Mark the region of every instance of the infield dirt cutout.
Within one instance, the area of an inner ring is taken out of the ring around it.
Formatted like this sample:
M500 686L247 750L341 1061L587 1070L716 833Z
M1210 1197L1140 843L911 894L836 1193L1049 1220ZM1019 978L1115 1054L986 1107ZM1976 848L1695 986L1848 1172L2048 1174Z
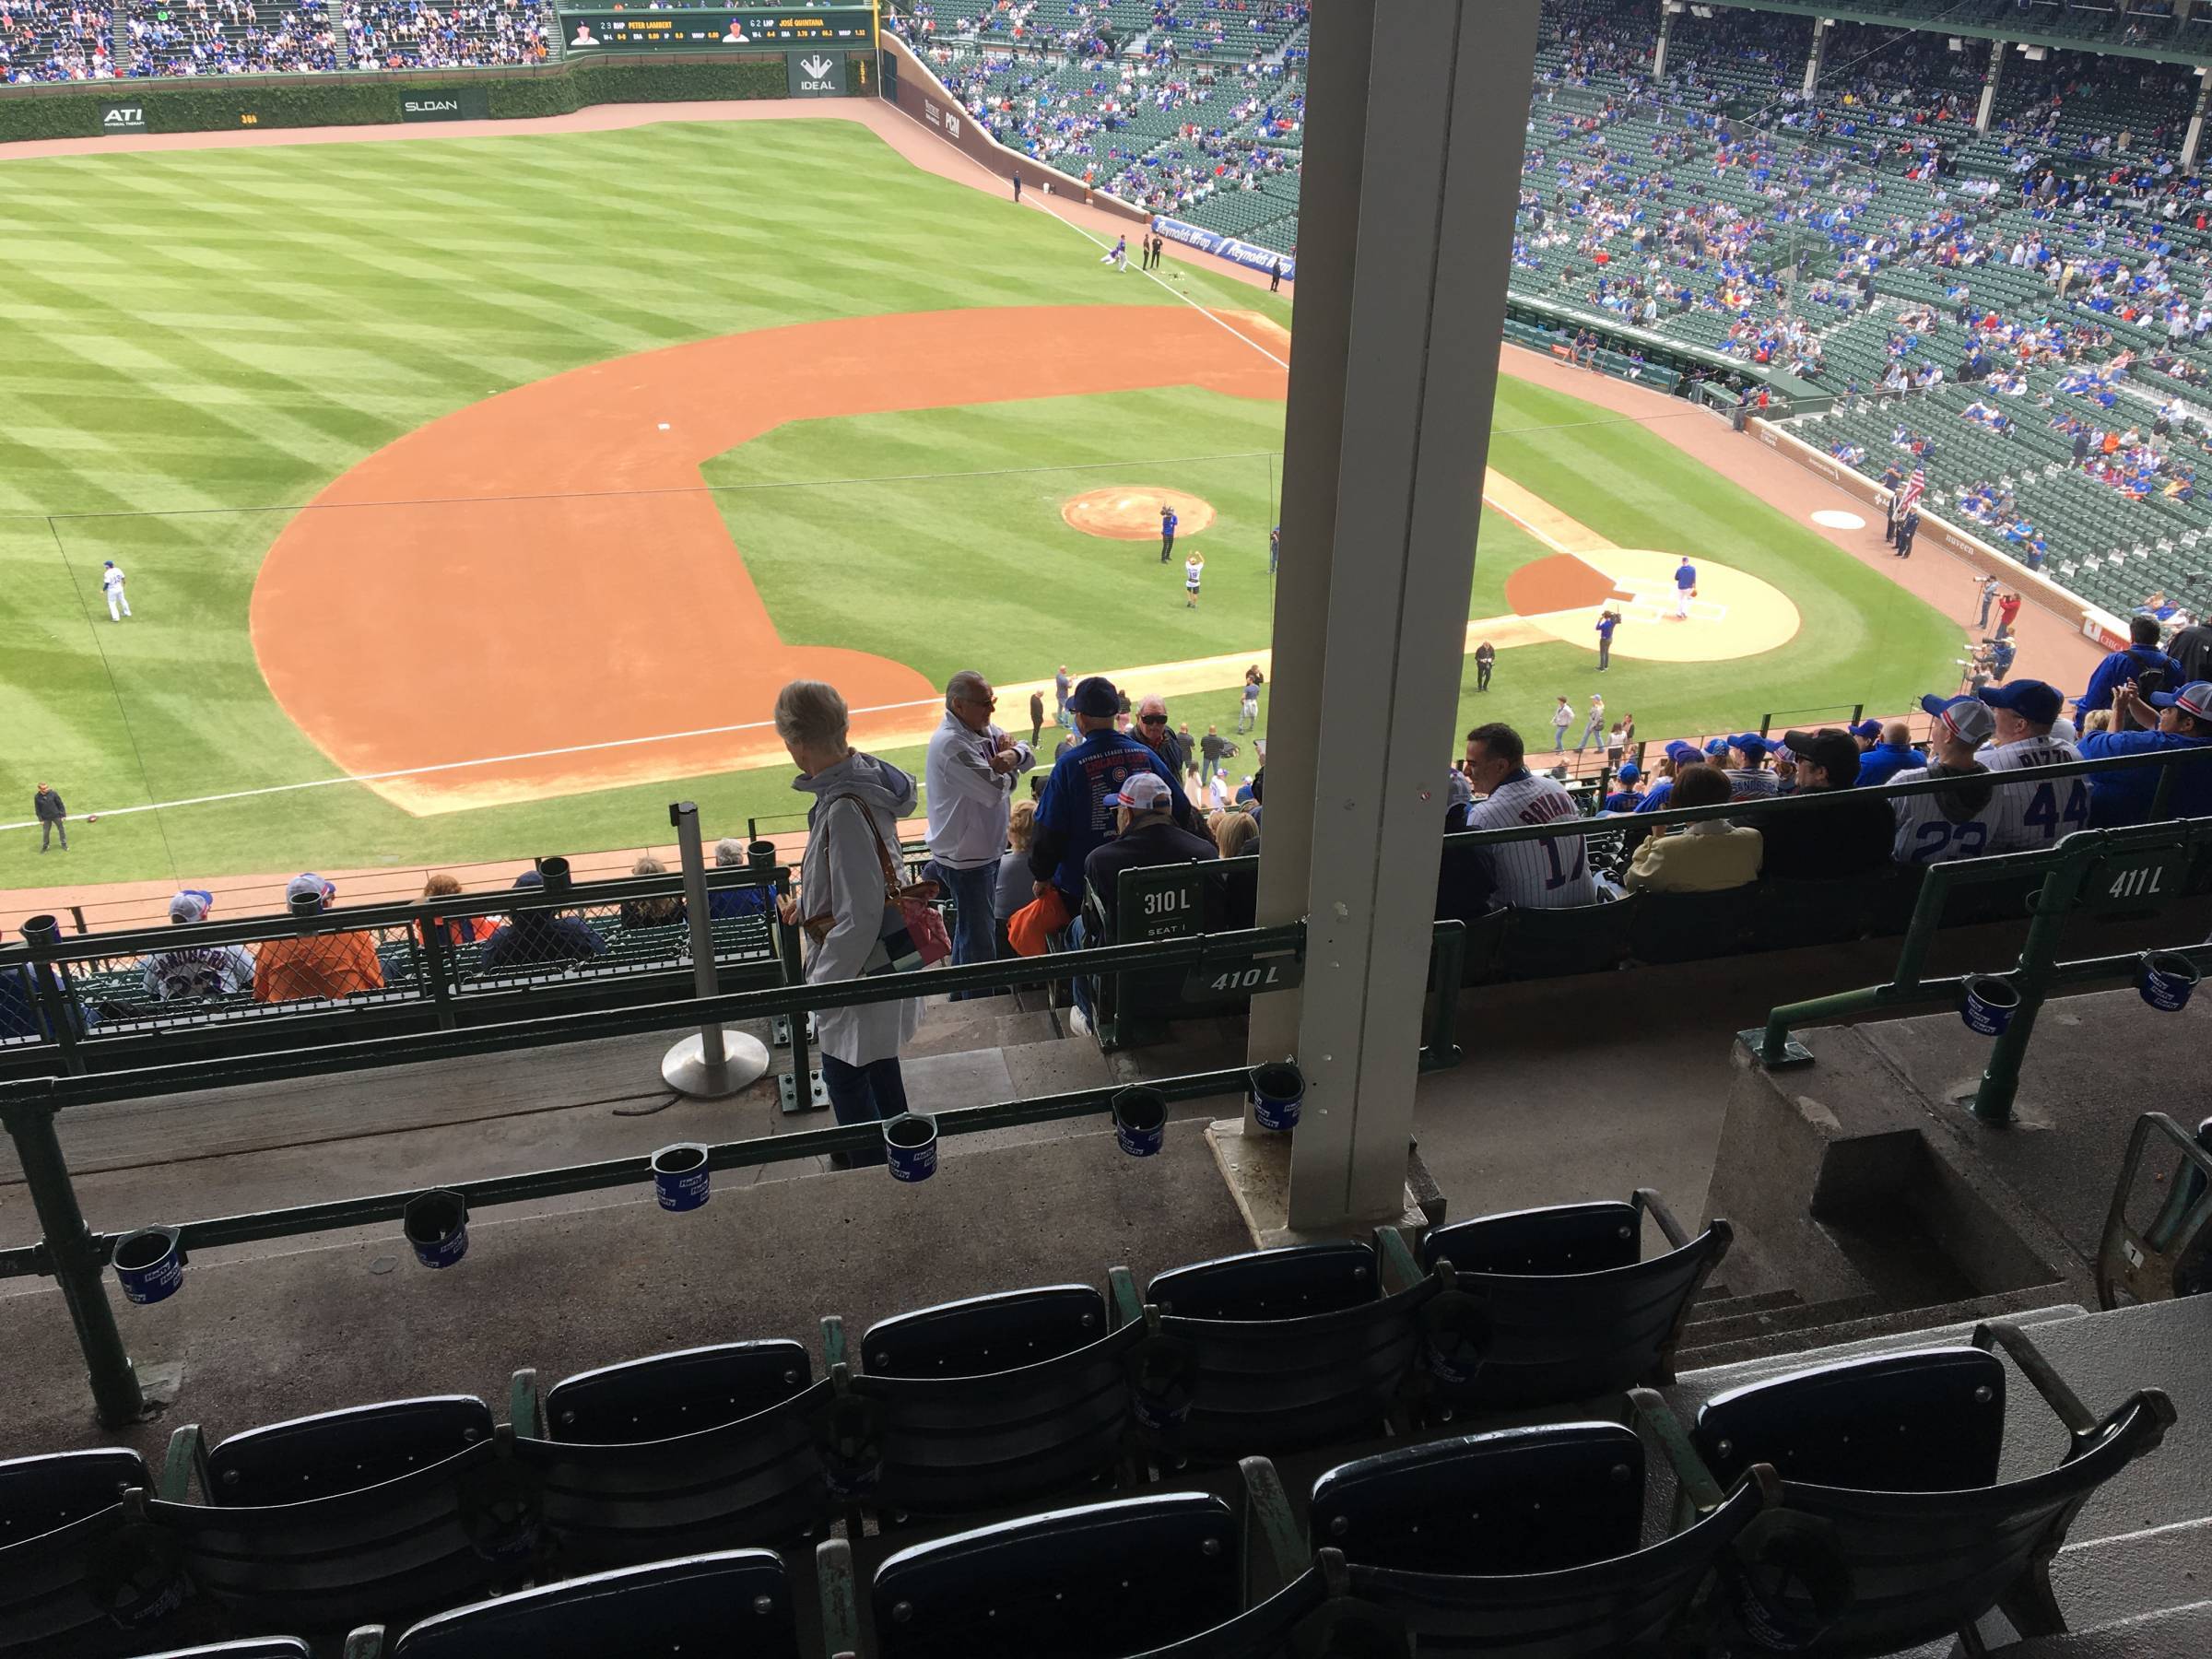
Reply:
M1287 370L1214 316L1184 305L1005 309L887 315L757 331L596 363L493 396L411 432L354 466L292 518L262 564L250 606L253 648L277 704L341 771L416 815L477 807L788 761L768 722L776 690L795 677L830 680L846 696L857 745L882 749L924 742L939 717L940 691L912 666L860 651L782 641L700 466L784 421L1191 385L1235 396L1282 401ZM1554 549L1525 593L1509 589L1515 614L1470 622L1466 647L1564 641L1593 651L1599 604L1665 597L1677 555L1620 549L1534 494L1491 472L1483 497ZM1701 608L1690 622L1629 619L1613 644L1618 656L1703 662L1747 655L1784 643L1799 626L1794 606L1758 578L1700 560ZM1185 492L1124 485L1086 492L1062 507L1066 522L1090 533L1135 540L1158 536L1160 500L1175 505L1185 535L1212 522L1212 505ZM1257 651L1218 659L1106 670L1126 688L1165 695L1231 685ZM1018 708L1036 685L1000 685L1001 700ZM1223 315L1261 334L1264 319L1235 311Z
M1091 489L1067 499L1061 506L1061 516L1068 525L1086 534L1123 540L1156 539L1161 535L1161 506L1171 508L1178 518L1178 536L1200 534L1215 521L1215 509L1202 498L1182 490L1147 487L1115 486Z

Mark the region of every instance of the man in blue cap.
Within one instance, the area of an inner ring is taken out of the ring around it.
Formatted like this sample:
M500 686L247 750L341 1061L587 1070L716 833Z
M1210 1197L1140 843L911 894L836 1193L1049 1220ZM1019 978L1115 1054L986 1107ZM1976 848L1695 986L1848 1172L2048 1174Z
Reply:
M1635 810L1639 813L1655 812L1664 808L1671 792L1671 777L1658 779L1650 785ZM1697 747L1686 741L1677 740L1666 744L1664 752L1671 770L1676 770L1698 760L1700 753Z
M1181 782L1151 747L1114 727L1120 702L1115 687L1103 677L1088 677L1076 687L1068 703L1081 740L1055 763L1039 801L1029 861L1036 897L1057 890L1072 916L1080 912L1085 864L1090 852L1114 836L1116 808L1107 804L1132 774L1146 771L1159 775L1167 782L1173 823L1196 833L1203 826L1182 792Z
M2212 682L2195 681L2174 691L2143 695L2132 680L2116 688L2113 703L2115 724L2151 728L2088 733L2078 745L2084 759L2097 759L2212 747ZM2148 822L2157 792L2159 768L2146 765L2090 777L2091 823L2098 828ZM2212 760L2174 767L2166 816L2179 818L2212 817Z
M1982 688L1978 696L1994 712L1994 741L1978 750L1975 758L1994 772L2027 771L2082 759L2074 744L2054 735L2053 728L2063 713L2065 698L2057 688L2041 680L2027 679ZM2002 823L2003 845L1994 850L2044 849L2089 824L2089 792L2085 778L2076 776L2007 785L2005 793L2012 808Z
M1863 750L1856 787L1873 787L1888 782L1898 773L1923 766L1924 759L1911 745L1909 729L1903 721L1894 721L1877 727L1878 741ZM1864 725L1877 724L1870 721L1860 723Z

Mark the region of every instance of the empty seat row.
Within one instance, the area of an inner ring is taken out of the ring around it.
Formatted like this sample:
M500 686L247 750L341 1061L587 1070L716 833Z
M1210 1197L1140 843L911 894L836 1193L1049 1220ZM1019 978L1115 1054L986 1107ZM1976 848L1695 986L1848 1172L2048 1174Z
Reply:
M1212 1490L1159 1490L998 1523L902 1548L881 1561L863 1595L848 1537L817 1546L818 1627L783 1558L765 1548L708 1553L572 1580L444 1612L388 1639L381 1627L354 1631L348 1659L588 1659L603 1653L740 1653L757 1659L841 1653L893 1659L1226 1659L1478 1653L1520 1659L1795 1653L1871 1659L1959 1637L1968 1653L1986 1652L1976 1627L1995 1612L2023 1637L2065 1629L2046 1574L2075 1513L2097 1488L2159 1444L2174 1414L2158 1391L2140 1391L2103 1418L2090 1418L2016 1327L1981 1329L1974 1343L1862 1357L1748 1385L1705 1401L1687 1434L1656 1394L1638 1389L1627 1417L1498 1430L1394 1449L1327 1469L1295 1505L1266 1458L1243 1461L1240 1507ZM2070 1431L2067 1451L2053 1467L2000 1481L2008 1374L1998 1347L2007 1348ZM1673 1517L1651 1532L1646 1442L1672 1467ZM241 1659L304 1656L303 1646L264 1644L228 1649Z
M75 1453L0 1466L0 1646L164 1606L146 1583L184 1583L255 1626L324 1628L451 1604L504 1576L548 1576L702 1550L817 1538L838 1518L890 1530L1142 1485L1159 1472L1359 1442L1489 1411L1559 1406L1665 1380L1687 1310L1731 1237L1720 1220L1693 1240L1647 1191L1624 1203L1584 1204L1480 1218L1431 1230L1417 1257L1397 1234L1235 1256L1159 1275L1141 1296L1117 1268L1111 1300L1089 1286L1048 1286L928 1308L870 1326L850 1357L840 1321L825 1320L825 1377L795 1341L733 1343L641 1359L574 1376L540 1394L533 1372L517 1373L504 1426L474 1396L429 1397L327 1413L206 1441L195 1425L178 1430L158 1483L129 1451ZM1640 1235L1649 1214L1671 1247L1645 1260Z

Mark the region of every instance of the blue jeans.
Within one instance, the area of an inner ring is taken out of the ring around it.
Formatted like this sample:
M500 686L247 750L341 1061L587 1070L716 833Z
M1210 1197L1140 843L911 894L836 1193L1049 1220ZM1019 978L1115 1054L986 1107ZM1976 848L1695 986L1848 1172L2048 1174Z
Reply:
M826 1053L820 1055L823 1078L834 1115L840 1124L867 1124L894 1118L907 1112L908 1104L898 1058L894 1056L855 1066ZM883 1164L888 1160L880 1138L866 1149L844 1155L832 1155L832 1164L842 1169Z
M924 878L936 880L956 906L952 962L956 966L995 960L997 956L994 908L997 869L994 864L959 870L932 860L924 866ZM996 994L986 990L951 993L953 1002Z

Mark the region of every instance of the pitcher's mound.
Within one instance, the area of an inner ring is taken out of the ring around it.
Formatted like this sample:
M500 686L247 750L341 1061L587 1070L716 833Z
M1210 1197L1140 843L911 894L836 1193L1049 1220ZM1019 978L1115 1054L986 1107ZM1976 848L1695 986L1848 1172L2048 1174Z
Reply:
M1215 510L1205 500L1182 490L1124 486L1092 489L1069 498L1061 505L1062 517L1070 526L1084 533L1116 539L1142 540L1158 538L1160 534L1160 508L1170 506L1178 517L1177 536L1187 536L1206 529L1216 518Z

